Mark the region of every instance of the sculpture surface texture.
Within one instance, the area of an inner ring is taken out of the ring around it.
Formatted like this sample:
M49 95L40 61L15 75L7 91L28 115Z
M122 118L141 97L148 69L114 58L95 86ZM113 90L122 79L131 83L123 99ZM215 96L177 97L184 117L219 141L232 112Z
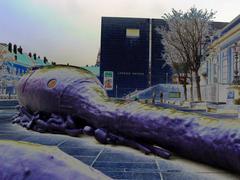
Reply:
M75 179L84 180L102 180L111 179L97 170L93 168L88 166L76 159L66 154L61 151L56 147L51 147L29 143L23 142L8 141L4 140L0 140L0 178L2 180L7 180L18 179L16 180L25 179L30 179L35 180L39 179L50 180L50 179L57 180Z

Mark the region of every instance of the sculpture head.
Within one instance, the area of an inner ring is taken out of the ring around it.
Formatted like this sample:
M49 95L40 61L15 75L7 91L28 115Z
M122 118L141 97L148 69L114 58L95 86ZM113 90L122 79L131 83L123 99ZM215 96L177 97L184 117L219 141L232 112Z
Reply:
M85 101L90 95L92 99L93 98L101 98L97 96L107 97L106 93L98 79L90 72L82 68L72 66L61 65L49 66L31 70L28 74L26 74L22 77L18 83L17 88L17 93L20 105L24 106L33 112L39 110L46 112L53 112L61 114L64 113L71 113L73 106L77 103L79 106L80 100ZM83 85L87 83L91 85L85 86L85 85ZM88 91L88 93L85 92Z

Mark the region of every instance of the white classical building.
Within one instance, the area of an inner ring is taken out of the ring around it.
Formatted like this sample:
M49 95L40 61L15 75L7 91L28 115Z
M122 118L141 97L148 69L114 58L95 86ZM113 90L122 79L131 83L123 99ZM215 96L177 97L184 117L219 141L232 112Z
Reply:
M233 20L225 27L219 32L214 37L213 41L209 48L209 55L205 63L206 70L207 76L205 93L206 91L206 100L210 102L226 102L229 91L229 86L233 84L234 77L237 69L239 76L240 74L240 61L239 63L240 55L240 15Z

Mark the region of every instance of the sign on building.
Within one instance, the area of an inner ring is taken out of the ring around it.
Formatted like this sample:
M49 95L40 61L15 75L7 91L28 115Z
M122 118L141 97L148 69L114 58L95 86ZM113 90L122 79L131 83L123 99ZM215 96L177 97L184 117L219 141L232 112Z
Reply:
M169 98L181 98L181 92L169 92L168 95Z
M229 90L227 94L227 98L226 103L231 105L234 104L235 92L233 90Z
M104 88L107 90L113 90L113 71L104 71Z

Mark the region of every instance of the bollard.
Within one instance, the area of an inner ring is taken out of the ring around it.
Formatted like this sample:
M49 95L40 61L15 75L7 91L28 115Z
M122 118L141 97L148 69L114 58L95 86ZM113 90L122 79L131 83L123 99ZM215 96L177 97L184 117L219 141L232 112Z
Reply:
M240 119L240 106L237 106L238 119Z

